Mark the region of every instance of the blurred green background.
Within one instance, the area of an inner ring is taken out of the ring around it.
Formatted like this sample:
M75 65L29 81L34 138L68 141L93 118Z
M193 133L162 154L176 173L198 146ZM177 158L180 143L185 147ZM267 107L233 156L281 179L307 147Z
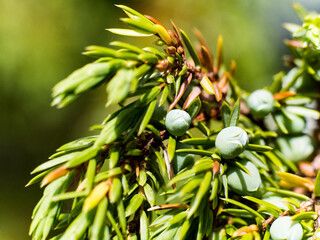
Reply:
M299 22L293 12L291 0L181 0L158 0L150 1L142 0L122 1L100 0L67 0L44 1L28 0L0 0L0 75L1 83L0 91L1 123L0 131L1 135L0 144L1 157L0 166L0 240L30 239L27 234L32 210L42 194L38 185L24 188L30 177L30 171L49 157L63 143L88 134L89 126L102 121L108 111L104 106L106 100L104 88L93 90L65 109L59 110L50 108L50 94L52 86L77 68L91 60L81 54L85 46L93 44L107 45L112 40L128 40L143 47L153 42L155 38L137 39L133 40L112 35L103 29L124 26L118 19L125 15L114 4L126 4L145 14L152 15L168 27L171 19L186 31L193 40L192 31L194 27L202 31L214 53L218 33L224 37L224 48L226 63L233 59L237 62L236 77L248 91L272 82L272 75L283 69L282 56L288 53L282 41L290 36L282 27L283 22ZM304 0L299 2L309 9L320 11L320 4L318 0Z

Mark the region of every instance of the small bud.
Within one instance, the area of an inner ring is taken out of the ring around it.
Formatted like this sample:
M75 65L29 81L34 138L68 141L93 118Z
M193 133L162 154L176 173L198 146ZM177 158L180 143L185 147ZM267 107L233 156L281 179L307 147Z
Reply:
M173 135L177 136L181 136L186 133L186 132L189 128L191 123L191 118L189 114L186 111L175 109L173 110L172 110L166 115L165 124L168 131Z
M251 94L247 100L247 104L252 114L253 115L259 118L262 118L269 114L273 109L274 103L273 95L269 92L269 91L261 89L255 91Z
M184 52L184 51L183 47L179 46L177 49L178 54L182 55Z
M170 54L174 54L176 52L176 48L173 46L169 46L167 49L168 53Z
M165 71L168 67L169 63L168 60L160 60L156 66L157 69L161 72Z
M236 157L244 151L249 141L248 138L247 133L242 129L238 127L227 127L220 131L216 138L215 144L217 149L218 149L222 157L227 159L231 159Z

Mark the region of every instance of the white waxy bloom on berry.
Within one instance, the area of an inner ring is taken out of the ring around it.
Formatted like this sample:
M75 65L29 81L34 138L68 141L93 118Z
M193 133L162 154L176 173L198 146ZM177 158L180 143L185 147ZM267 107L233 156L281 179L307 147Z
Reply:
M186 133L186 132L189 128L191 123L191 118L189 114L185 111L176 109L169 111L168 114L166 116L165 123L166 127L170 134L171 134L175 136L181 136Z
M229 127L222 129L217 136L216 139L215 143L216 147L219 151L222 157L227 159L231 159L236 157L244 151L249 142L247 134L242 128L238 127Z
M247 104L252 114L253 115L259 118L262 118L269 114L273 109L274 105L274 101L273 96L269 91L262 89L254 91L247 99Z
M301 240L303 236L303 230L301 224L297 221L292 221L290 216L284 216L276 219L272 224L270 229L270 233L272 240Z

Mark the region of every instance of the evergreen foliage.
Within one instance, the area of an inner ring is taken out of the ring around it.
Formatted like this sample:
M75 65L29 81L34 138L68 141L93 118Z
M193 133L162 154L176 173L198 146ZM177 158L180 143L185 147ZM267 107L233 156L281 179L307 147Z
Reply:
M34 209L30 231L31 239L57 239L61 240L80 239L118 239L164 240L171 239L296 239L317 239L319 220L320 177L315 175L320 168L316 154L318 143L318 130L314 130L314 134L306 130L306 122L320 117L320 112L310 107L311 102L317 109L319 97L318 89L320 78L320 15L308 12L298 5L293 5L303 24L284 24L294 38L285 42L293 55L286 58L286 64L291 70L276 74L272 85L251 94L240 88L235 77L236 63L225 64L223 60L223 41L220 35L214 58L200 32L195 32L200 44L195 48L184 31L172 24L172 30L168 29L152 17L143 15L126 6L118 5L128 17L120 19L129 25L130 29L109 29L112 33L135 37L156 37L155 47L142 48L123 42L115 41L110 43L111 47L89 46L84 53L95 60L72 73L53 88L53 106L62 108L73 102L85 92L102 85L106 85L107 105L118 104L120 108L111 114L100 124L92 127L95 134L62 145L47 161L33 170L34 177L28 184L40 183L44 190L43 196Z

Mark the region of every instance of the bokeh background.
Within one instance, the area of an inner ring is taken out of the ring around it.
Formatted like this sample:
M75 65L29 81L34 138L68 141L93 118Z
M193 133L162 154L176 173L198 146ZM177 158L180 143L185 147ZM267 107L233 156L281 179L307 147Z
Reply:
M284 69L282 56L289 53L282 41L290 36L282 27L283 22L299 22L292 8L293 0L173 0L133 0L129 1L101 0L60 0L48 1L26 0L0 0L0 138L0 240L9 240L30 239L27 234L32 210L42 193L38 185L25 188L33 168L44 161L63 143L88 134L89 126L102 121L109 111L104 107L106 99L104 87L97 89L87 94L65 109L59 110L50 107L50 95L52 86L77 68L91 60L81 54L85 46L93 44L106 45L113 40L131 41L142 47L154 42L154 38L137 39L133 40L112 35L103 29L124 26L118 19L124 15L114 4L125 4L145 14L152 15L168 27L171 19L186 31L193 41L192 31L195 27L202 31L213 51L215 50L217 36L221 34L224 38L224 49L226 64L233 58L237 63L236 77L245 89L252 90L270 83L274 74ZM300 3L310 10L320 11L320 0L301 0Z

